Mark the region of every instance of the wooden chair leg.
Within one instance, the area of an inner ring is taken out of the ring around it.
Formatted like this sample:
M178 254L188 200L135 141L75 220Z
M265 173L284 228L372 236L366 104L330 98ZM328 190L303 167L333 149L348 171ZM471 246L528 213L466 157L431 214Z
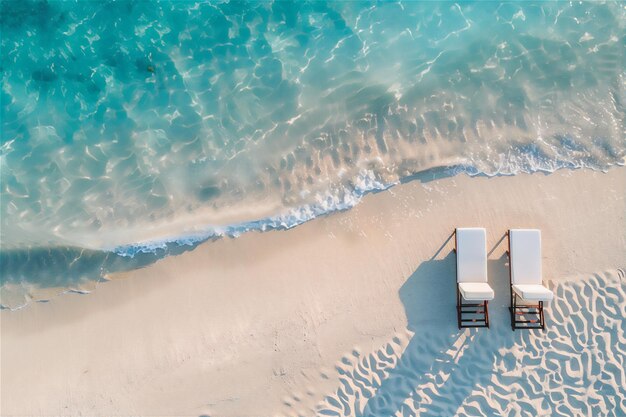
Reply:
M514 295L512 289L511 291L511 301L510 314L512 330L515 331L516 329L516 325L515 321L516 321L515 317L516 311L516 299L517 297L515 293Z
M488 303L488 302L486 299L484 302L485 316L485 320L487 328L489 328L490 327L489 322Z
M457 286L457 316L458 328L461 329L462 325L462 307L461 309L462 304L461 295L459 290Z

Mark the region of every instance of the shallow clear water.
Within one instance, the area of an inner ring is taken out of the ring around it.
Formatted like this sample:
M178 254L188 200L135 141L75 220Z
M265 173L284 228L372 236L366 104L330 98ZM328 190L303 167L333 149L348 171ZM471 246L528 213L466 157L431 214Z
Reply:
M301 2L206 2L194 4L185 2L1 2L2 94L1 172L2 283L38 282L35 266L6 261L30 258L24 254L55 250L55 265L71 265L72 256L58 255L69 248L115 251L121 257L159 248L166 254L173 242L192 244L212 236L237 235L247 230L289 227L330 211L349 208L367 191L386 187L406 177L433 168L448 167L447 176L459 172L491 175L585 167L602 170L624 162L626 153L626 5L616 2L571 3ZM96 278L108 269L98 261L80 277Z

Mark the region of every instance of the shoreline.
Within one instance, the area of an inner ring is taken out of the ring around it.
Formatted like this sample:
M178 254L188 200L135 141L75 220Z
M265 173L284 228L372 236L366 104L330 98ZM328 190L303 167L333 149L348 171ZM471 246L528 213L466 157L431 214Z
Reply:
M562 171L587 171L605 174L615 169L620 169L626 166L626 162L615 164L604 170L583 166L571 168L564 166L551 171L546 169L540 169L530 172L523 172L511 174L488 174L480 172L473 174L467 171L472 169L463 165L437 166L401 178L396 181L375 186L370 188L354 190L350 196L350 202L341 204L328 209L319 209L319 202L313 202L303 205L291 207L285 207L279 213L251 219L240 219L236 221L219 225L202 223L198 226L197 218L202 216L189 215L193 221L182 219L172 222L158 225L157 229L169 229L174 224L184 224L186 229L197 229L197 231L184 231L179 234L164 234L142 240L124 244L120 244L114 247L99 249L120 254L122 256L134 256L119 253L126 252L131 248L133 253L139 252L148 253L155 249L160 249L168 244L187 245L202 244L213 238L240 238L244 233L257 232L267 232L288 230L319 218L352 209L358 205L364 197L370 194L376 194L413 181L424 182L430 182L458 176L465 176L469 178L489 178L512 177L518 175L549 175ZM311 212L317 212L305 218L297 218L288 224L285 219L296 217L294 213ZM134 251L137 247L139 251Z
M295 207L276 215L263 218L218 226L196 226L197 232L184 232L178 235L165 234L150 240L138 241L107 249L103 248L97 249L69 246L33 248L35 252L52 251L56 250L60 253L57 257L67 258L69 252L77 256L67 261L72 264L80 259L85 251L92 257L105 259L105 263L99 268L92 267L93 271L64 286L38 286L39 276L24 282L31 290L23 295L20 290L21 283L13 284L17 289L5 284L1 298L10 302L0 303L0 309L19 310L34 302L48 302L68 293L90 294L100 282L108 280L107 276L143 268L166 258L194 250L197 246L223 239L237 239L248 233L279 232L289 230L320 218L330 216L353 209L368 195L387 191L414 181L426 183L460 176L470 178L507 178L515 175L501 174L490 175L482 173L470 174L467 167L460 165L453 165L430 168L403 178L396 182L364 190L353 191L350 197L351 202L335 206L327 210L319 209L317 204ZM604 174L624 168L623 164L617 163L606 170L602 170L586 167L568 169L564 167L551 171L538 170L531 173L522 173L517 175L528 176L563 174L569 172L586 172ZM110 262L116 266L110 269L104 265L109 258L118 258ZM172 224L158 224L156 228L169 230ZM297 213L305 213L305 218L293 219ZM19 252L24 251L30 255L31 250L14 249L9 251ZM288 223L285 219L292 217L292 222ZM98 276L98 279L88 277L89 275ZM175 224L183 222L180 218ZM18 301L22 297L26 301ZM103 271L98 274L97 269Z
M530 171L523 170L513 173L487 173L476 171L474 167L461 164L434 166L400 178L388 183L382 183L370 177L368 178L379 183L375 186L353 189L349 197L350 202L326 209L320 209L320 201L315 201L291 207L278 207L278 203L272 206L275 214L265 210L261 216L239 215L231 217L224 215L228 221L224 223L207 222L208 217L216 218L210 209L204 211L200 209L195 213L182 215L174 219L151 224L143 224L130 227L125 233L129 235L144 233L148 230L155 230L159 233L152 232L137 240L114 240L109 238L97 245L64 243L52 246L36 246L32 248L36 250L55 249L73 249L113 253L123 256L131 257L138 253L151 253L168 245L191 246L204 243L214 238L237 238L246 233L288 230L318 218L353 209L365 196L382 192L413 181L424 182L436 181L459 176L471 178L506 178L518 176L552 175L567 172L593 172L603 174L626 167L626 156L620 161L610 164L605 169L591 166L559 166L552 169L537 167ZM295 218L295 213L308 212L309 217L293 220L288 224L284 219ZM102 235L107 236L118 234L118 230L97 232ZM31 248L9 247L5 251L22 251ZM172 229L182 229L173 233Z
M414 180L365 197L352 209L313 219L295 228L264 233L247 233L237 238L206 242L181 255L166 257L143 269L114 274L89 296L67 295L46 303L35 303L19 311L2 310L2 414L149 414L286 415L299 410L315 410L341 381L342 358L364 356L397 337L391 350L401 355L416 333L433 335L432 344L423 346L428 353L453 336L471 340L483 337L480 332L456 330L454 308L454 273L451 234L455 226L487 227L490 281L496 290L492 333L507 328L502 312L507 301L504 232L511 227L542 228L544 277L553 286L595 273L626 267L626 167L617 167L606 173L584 170L503 177L454 176L427 181ZM426 311L412 299L418 299L438 313L423 321L411 319ZM542 338L540 334L523 336L518 333L510 337Z

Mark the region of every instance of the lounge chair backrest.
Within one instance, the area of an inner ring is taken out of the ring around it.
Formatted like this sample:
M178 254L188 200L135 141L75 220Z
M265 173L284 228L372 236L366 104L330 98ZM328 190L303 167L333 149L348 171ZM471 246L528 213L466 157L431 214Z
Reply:
M486 233L484 228L456 228L456 236L457 282L487 282L487 263L486 240Z
M541 234L540 230L532 229L512 229L509 234L510 244L511 280L513 284L542 284Z

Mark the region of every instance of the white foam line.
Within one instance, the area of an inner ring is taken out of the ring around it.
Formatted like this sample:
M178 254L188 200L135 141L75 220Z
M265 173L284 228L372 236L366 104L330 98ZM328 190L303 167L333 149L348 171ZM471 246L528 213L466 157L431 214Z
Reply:
M203 231L180 237L176 237L137 243L128 245L122 245L108 250L122 256L133 257L138 253L155 253L159 250L166 250L169 245L174 244L191 246L212 238L231 237L238 237L244 233L252 231L287 230L321 216L335 212L350 209L360 202L361 198L368 193L385 190L398 183L397 182L383 183L378 180L373 172L363 170L354 181L356 185L352 191L344 187L341 191L345 192L342 198L330 192L317 197L317 203L306 205L290 210L286 213L257 220L222 226L206 226Z
M102 249L126 257L131 258L140 253L156 253L160 250L166 251L170 245L183 246L192 246L210 239L226 237L236 238L247 232L258 231L287 230L319 217L333 213L350 209L357 205L365 195L373 192L384 191L403 181L401 180L388 183L383 183L375 177L373 172L363 170L354 181L356 185L353 191L345 187L340 190L344 193L342 198L330 191L323 195L318 195L316 203L298 207L278 215L250 221L221 226L206 225L201 231L191 234L123 245ZM444 170L444 176L451 176L464 174L470 177L481 176L491 177L502 176L511 176L522 173L528 174L537 173L552 173L562 169L589 169L594 171L605 172L609 169L601 169L582 162L575 164L571 161L566 163L553 160L551 166L536 165L524 168L518 166L515 171L504 166L491 173L481 171L472 165L456 165L444 167L436 167ZM612 166L625 166L624 162L618 162Z

